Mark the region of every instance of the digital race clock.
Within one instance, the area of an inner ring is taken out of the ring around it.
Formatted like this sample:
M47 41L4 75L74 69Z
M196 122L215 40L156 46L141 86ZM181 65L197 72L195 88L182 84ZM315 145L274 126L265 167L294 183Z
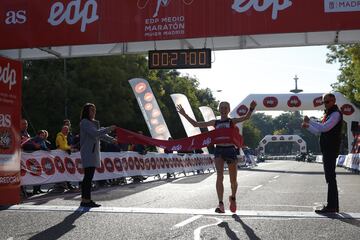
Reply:
M203 49L195 49L173 50L157 50L148 52L148 61L149 69L173 69L196 68L211 68L211 49L205 48Z

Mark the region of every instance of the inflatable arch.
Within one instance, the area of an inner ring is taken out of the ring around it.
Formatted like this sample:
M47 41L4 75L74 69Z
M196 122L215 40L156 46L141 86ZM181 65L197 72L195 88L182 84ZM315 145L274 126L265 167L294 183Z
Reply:
M248 107L251 101L255 100L258 104L256 110L263 111L289 111L312 110L323 110L324 108L322 104L322 97L323 93L303 93L301 94L250 94L231 111L230 116L233 117L237 117L245 115L248 111ZM336 101L343 114L343 118L347 125L348 147L349 153L352 149L351 145L354 139L353 135L351 131L351 123L354 121L359 122L360 118L360 110L340 93L336 92L332 94L336 95ZM240 123L239 126L240 132L242 131L242 127Z
M265 148L268 143L273 142L296 142L300 147L300 152L305 153L307 152L307 148L306 143L300 136L296 135L267 135L260 141L259 145L259 149L260 153L265 153Z

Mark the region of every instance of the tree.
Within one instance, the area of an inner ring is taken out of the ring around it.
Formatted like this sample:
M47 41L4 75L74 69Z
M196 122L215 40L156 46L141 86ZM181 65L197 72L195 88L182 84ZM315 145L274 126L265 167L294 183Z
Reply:
M341 93L349 99L356 105L360 108L360 45L358 42L357 44L341 45L336 45L328 46L328 48L331 52L327 54L327 62L329 63L340 62L340 69L341 73L338 77L338 82L332 85L333 88Z
M141 130L148 136L148 130L140 109L130 86L128 80L135 77L145 78L149 81L170 130L174 138L186 137L174 105L170 97L171 93L182 93L188 96L190 103L193 107L197 119L201 119L199 110L197 108L201 105L218 106L209 89L200 89L197 79L181 76L177 70L149 70L147 66L147 60L144 55L120 55L118 56L66 59L66 79L64 73L64 59L28 61L24 62L23 105L23 117L27 118L30 124L30 132L32 136L40 129L47 129L50 134L50 140L54 140L56 133L60 131L63 119L68 118L72 121L73 132L78 132L80 111L84 103L91 102L97 106L97 117L101 122L103 126L114 124L133 131Z

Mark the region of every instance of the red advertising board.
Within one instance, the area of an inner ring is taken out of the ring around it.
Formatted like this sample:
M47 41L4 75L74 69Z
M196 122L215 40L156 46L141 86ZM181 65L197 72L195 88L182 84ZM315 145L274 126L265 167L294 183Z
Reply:
M192 38L287 33L293 33L348 30L360 29L360 1L356 0L211 0L71 0L56 0L52 1L44 0L0 0L0 49L7 49L92 44L163 40Z
M15 61L0 57L0 205L7 205L19 203L20 199L19 189L20 187L20 142L19 138L20 132L21 91L22 73L22 62Z

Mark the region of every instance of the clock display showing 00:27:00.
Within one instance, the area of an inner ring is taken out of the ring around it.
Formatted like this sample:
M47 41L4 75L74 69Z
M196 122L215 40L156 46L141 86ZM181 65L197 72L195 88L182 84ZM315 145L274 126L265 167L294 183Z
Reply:
M211 68L211 49L204 48L206 49L195 49L173 50L161 50L149 51L148 56L149 69L172 69L195 68Z

